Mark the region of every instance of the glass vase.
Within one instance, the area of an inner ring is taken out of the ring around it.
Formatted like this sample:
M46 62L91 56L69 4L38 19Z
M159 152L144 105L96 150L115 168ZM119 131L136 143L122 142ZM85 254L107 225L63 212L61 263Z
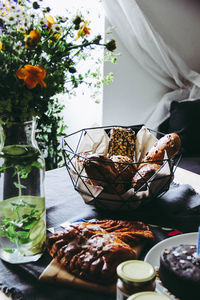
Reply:
M38 260L44 251L46 242L46 217L44 187L45 162L36 142L35 137L36 122L34 120L22 123L17 123L1 124L0 133L0 258L11 263L24 263Z

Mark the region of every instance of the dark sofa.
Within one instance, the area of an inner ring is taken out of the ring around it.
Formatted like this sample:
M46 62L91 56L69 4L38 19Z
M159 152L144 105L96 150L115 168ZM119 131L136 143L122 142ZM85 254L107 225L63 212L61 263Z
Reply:
M158 131L165 133L175 132L179 134L182 142L182 157L179 163L179 167L183 168L196 173L200 175L200 100L193 101L184 101L180 102L174 101L171 103L170 112L170 117L159 126Z
M200 175L200 155L198 156L192 156L186 157L188 156L183 156L180 161L178 166L189 171L196 173ZM200 182L199 183L200 185Z

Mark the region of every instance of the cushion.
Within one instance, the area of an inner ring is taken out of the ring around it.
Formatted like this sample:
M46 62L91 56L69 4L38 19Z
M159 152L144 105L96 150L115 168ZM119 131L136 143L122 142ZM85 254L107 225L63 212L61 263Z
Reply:
M181 157L183 158L180 161L178 166L189 171L196 173L200 175L200 155L198 156L194 156L195 155L191 156L186 157L188 156Z
M181 139L182 143L183 154L188 156L193 155L200 155L200 100L196 100L194 101L184 101L180 102L174 101L171 104L170 112L170 116L168 120L167 120L159 127L159 131L166 133L174 132L178 133Z

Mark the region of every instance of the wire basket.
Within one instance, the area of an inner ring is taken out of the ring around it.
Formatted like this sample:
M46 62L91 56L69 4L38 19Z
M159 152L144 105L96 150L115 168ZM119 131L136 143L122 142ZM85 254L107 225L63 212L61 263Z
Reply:
M107 142L109 141L111 129L115 127L130 128L134 131L136 136L144 126L140 125L126 126L113 125L111 126L85 128L75 132L63 138L62 143L62 149L66 167L75 190L80 194L84 201L88 204L93 205L97 208L103 210L112 210L112 211L136 209L155 198L156 198L164 194L169 188L174 177L174 173L181 157L181 154L177 155L175 159L171 159L165 158L158 171L157 171L147 180L143 177L143 184L136 188L131 188L131 179L125 180L123 174L130 169L133 165L127 162L114 162L106 159L101 161L105 170L113 167L113 163L120 171L115 178L111 180L108 176L108 172L100 172L97 166L96 178L95 176L88 176L85 170L87 163L92 159L85 155L96 152L105 154L108 150ZM146 130L152 137L161 138L165 134L146 128ZM137 168L141 162L135 160L134 165ZM91 162L96 163L96 158L94 157Z

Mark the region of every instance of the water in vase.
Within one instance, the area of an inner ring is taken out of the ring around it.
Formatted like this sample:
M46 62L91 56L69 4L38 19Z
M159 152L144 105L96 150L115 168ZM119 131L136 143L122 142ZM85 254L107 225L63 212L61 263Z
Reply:
M0 200L0 258L11 263L23 263L38 260L44 251L46 240L46 226L45 201L43 184L44 178L44 160L37 148L32 145L11 144L13 145L5 145L0 152Z

